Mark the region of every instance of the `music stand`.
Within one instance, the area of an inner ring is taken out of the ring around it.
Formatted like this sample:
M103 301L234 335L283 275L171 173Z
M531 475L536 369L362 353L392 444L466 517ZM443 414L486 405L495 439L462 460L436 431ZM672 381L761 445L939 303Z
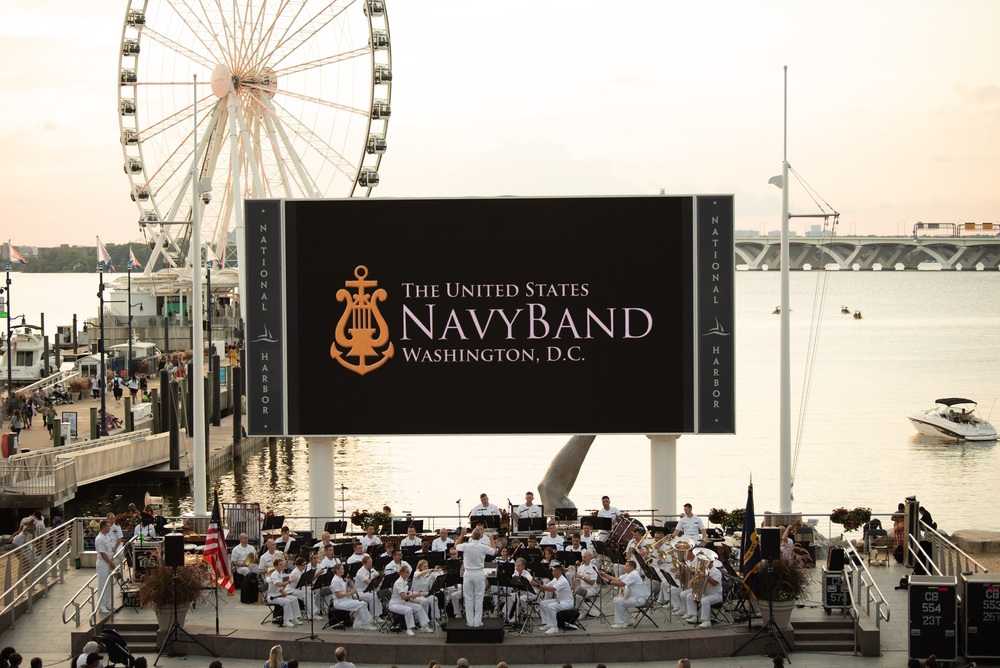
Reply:
M565 566L577 564L582 562L582 552L560 550L556 552L556 557L560 564Z
M546 517L532 517L530 518L519 518L517 522L517 528L518 532L544 532L547 528Z
M380 557L382 553L386 553L385 546L381 543L369 545L366 551L373 559Z
M590 517L591 530L598 530L611 531L612 527L612 518L608 517L603 517L594 516Z
M524 558L526 563L533 563L540 562L542 558L542 553L540 548L530 548L526 547L521 550L519 558Z
M285 516L270 515L272 516L265 516L262 528L263 531L274 530L280 530L284 524Z
M678 521L674 520L675 521L665 521L663 526L664 534L668 536L672 534L676 529Z
M347 521L327 521L324 526L324 530L332 534L341 533L346 533L347 527Z
M375 570L382 571L387 564L392 561L392 557L387 555L376 558L373 561L373 566Z
M520 592L524 592L527 596L538 595L532 586L530 581L522 576L511 576L511 588L515 590L515 594L516 598L515 603L515 619L519 618L521 614L520 606L521 602L521 597ZM527 632L527 628L531 622L530 607L529 614L525 615L520 628L516 631L522 635Z
M499 529L500 525L500 515L475 515L470 518L470 522L473 527L478 523L482 522L485 528Z
M362 566L363 565L361 561L359 561L346 565L346 572L349 577L354 578Z
M423 528L424 520L402 520L392 520L392 534L407 534L409 526L412 526L417 534L423 533Z
M447 557L447 553L439 551L432 551L424 554L424 558L426 558L430 567L436 567L443 564Z
M574 521L578 519L578 512L577 508L555 508L555 519L558 521Z
M538 579L545 579L552 580L552 575L551 568L548 564L544 564L540 562L532 565L531 571L534 577Z
M306 609L309 613L310 623L310 635L294 639L297 641L307 639L314 640L318 639L322 642L326 642L315 634L314 624L315 610L315 602L312 598L313 592L313 581L317 570L312 570L304 573L300 578L297 588L304 588L306 599Z
M342 561L346 561L353 553L353 543L334 543L334 555Z

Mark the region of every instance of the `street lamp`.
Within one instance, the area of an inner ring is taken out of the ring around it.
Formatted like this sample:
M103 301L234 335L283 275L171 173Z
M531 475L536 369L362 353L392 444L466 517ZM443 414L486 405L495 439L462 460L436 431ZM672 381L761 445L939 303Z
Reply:
M206 260L207 274L206 290L207 294L207 321L208 355L210 363L215 351L212 346L212 317L213 303L211 287L211 277L212 259Z
M99 290L98 294L100 305L99 315L100 327L100 340L99 344L100 366L100 377L99 382L103 385L100 387L101 399L101 408L98 432L98 437L106 436L110 435L107 429L106 396L106 373L105 339L104 318L104 290L103 275L105 266L103 261L98 261L99 281Z
M133 268L133 263L130 258L127 265L128 278L127 289L128 313L128 341L127 364L126 370L127 376L130 379L132 375L132 362L133 352L132 345L133 341L132 318L132 308L137 305L141 313L143 310L143 306L141 302L134 304L131 301L131 272Z

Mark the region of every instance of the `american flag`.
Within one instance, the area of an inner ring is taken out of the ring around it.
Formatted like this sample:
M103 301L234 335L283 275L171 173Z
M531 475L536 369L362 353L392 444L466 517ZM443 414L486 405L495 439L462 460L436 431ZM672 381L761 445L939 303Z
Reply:
M228 551L226 546L224 530L221 525L221 515L217 489L214 493L214 504L205 544L204 557L205 561L211 566L217 586L226 590L229 595L233 595L235 591L235 585L232 575Z

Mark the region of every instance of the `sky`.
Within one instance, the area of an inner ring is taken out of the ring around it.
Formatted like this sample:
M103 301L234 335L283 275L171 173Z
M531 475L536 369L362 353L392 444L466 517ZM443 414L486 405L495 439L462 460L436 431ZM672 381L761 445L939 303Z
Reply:
M781 192L767 180L781 171L783 132L783 66L788 66L788 158L793 169L841 215L839 234L909 234L915 222L1000 222L1000 39L1000 3L993 0L803 2L633 0L629 2L562 1L388 0L393 69L392 109L377 196L579 195L734 193L738 229L771 230L780 227ZM93 244L95 235L115 244L141 238L122 163L117 110L117 56L127 2L117 1L0 0L0 235L17 245ZM818 209L797 183L791 190L791 213L813 213ZM803 233L807 223L795 220L791 229Z

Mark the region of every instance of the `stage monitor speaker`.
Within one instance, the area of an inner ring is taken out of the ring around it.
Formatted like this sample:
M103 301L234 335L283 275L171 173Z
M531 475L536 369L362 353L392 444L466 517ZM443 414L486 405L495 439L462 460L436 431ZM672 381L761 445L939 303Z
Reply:
M835 547L831 547L828 552L827 571L843 571L845 564L845 552L843 548Z
M776 527L760 527L758 531L760 550L760 555L762 559L771 560L776 560L780 558L780 529Z
M164 565L169 566L184 566L184 536L180 534L167 534L164 538Z

